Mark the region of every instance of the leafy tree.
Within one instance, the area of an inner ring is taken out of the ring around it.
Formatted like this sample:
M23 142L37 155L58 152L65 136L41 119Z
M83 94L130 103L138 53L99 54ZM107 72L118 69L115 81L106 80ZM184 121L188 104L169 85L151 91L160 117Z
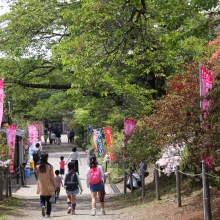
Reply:
M131 117L137 119L142 118L127 148L128 155L133 161L146 158L152 163L159 157L159 152L165 144L185 142L187 155L185 162L197 162L201 154L201 138L202 134L199 116L201 112L199 107L198 70L197 66L192 66L186 71L184 67L198 60L204 51L204 47L210 39L213 39L215 31L219 24L218 11L210 10L217 7L217 1L193 0L169 1L143 0L133 1L117 0L107 1L99 0L73 1L45 0L20 0L12 2L11 11L1 17L0 44L0 49L2 56L0 64L0 76L5 78L6 92L6 99L11 101L13 114L23 112L25 117L29 118L48 119L52 117L60 118L70 116L75 118L74 123L79 128L85 127L89 124L99 127L111 124L115 132L123 130L123 117ZM178 75L181 82L187 84L180 90L171 89L165 99L161 98L165 93L164 83ZM151 103L152 98L161 100ZM118 147L116 151L121 152Z
M135 161L137 161L141 158L154 163L161 157L161 151L167 146L172 145L175 147L184 146L185 154L181 154L182 158L183 164L197 164L201 160L201 156L205 154L205 150L202 146L202 140L205 128L201 125L200 117L202 113L200 108L199 81L199 70L198 65L195 64L185 69L185 74L179 77L175 77L171 84L170 88L167 95L162 99L153 103L154 109L153 114L149 116L144 116L141 121L137 126L136 131L132 136L127 148L128 152L133 156Z
M0 33L0 49L4 55L0 64L1 74L5 79L7 91L7 97L11 98L13 110L18 113L22 107L26 105L26 113L28 117L35 116L44 118L48 113L48 109L52 108L54 100L54 92L61 90L61 94L66 92L74 106L68 106L64 102L63 107L67 106L66 112L77 107L84 107L84 103L92 102L88 108L93 108L93 112L97 112L97 116L102 114L96 107L104 103L107 110L111 109L115 106L116 110L123 115L137 117L146 111L150 110L149 99L159 97L164 93L162 86L167 76L176 74L185 62L194 59L192 53L196 56L201 53L201 46L207 41L202 39L200 33L195 33L191 30L198 29L198 25L209 24L210 20L198 8L194 9L196 2L190 4L186 1L181 1L177 4L160 1L114 1L110 2L96 0L80 1L48 1L19 0L12 3L11 12L1 16L2 22L6 22ZM59 108L54 108L61 117L63 113ZM178 13L183 9L189 13ZM105 114L109 115L110 111ZM40 111L36 111L37 107Z

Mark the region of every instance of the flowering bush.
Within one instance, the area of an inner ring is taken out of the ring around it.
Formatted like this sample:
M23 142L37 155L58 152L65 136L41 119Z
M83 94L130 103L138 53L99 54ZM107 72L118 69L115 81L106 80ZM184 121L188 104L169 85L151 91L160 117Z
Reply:
M162 157L155 163L159 164L159 166L163 168L163 172L169 176L172 172L176 172L175 171L176 166L180 165L181 161L181 153L184 149L184 148L178 145L175 148L173 145L169 145L163 150L162 155Z
M2 136L4 135L1 132L0 134L0 169L4 167L4 169L10 164L11 160L9 158L9 148L6 143L7 143L6 138Z

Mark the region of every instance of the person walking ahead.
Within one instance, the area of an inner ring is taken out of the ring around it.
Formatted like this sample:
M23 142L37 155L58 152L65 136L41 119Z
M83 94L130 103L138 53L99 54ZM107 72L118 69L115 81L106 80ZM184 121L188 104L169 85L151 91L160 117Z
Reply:
M90 161L89 167L86 170L86 180L88 189L90 186L91 195L92 211L90 215L93 216L97 215L96 214L96 198L97 192L99 197L101 207L101 211L102 215L106 215L106 213L104 207L104 198L105 194L104 185L102 178L104 178L104 173L101 166L97 164L96 156L95 155L91 156L89 161Z
M32 154L33 159L34 163L34 174L37 181L38 179L36 172L36 167L40 160L41 154L40 144L38 143L36 143L35 148Z
M70 131L70 143L73 142L74 144L74 139L75 133L73 129Z
M48 155L47 153L43 153L42 152L40 161L36 168L36 172L38 177L37 192L40 196L40 204L42 211L42 216L44 217L46 211L46 217L49 218L50 218L51 210L52 210L52 206L49 200L50 200L51 196L55 194L56 186L54 175L53 167L52 165L48 163ZM46 210L45 207L45 203L47 203Z
M81 194L83 190L82 187L81 181L80 181L78 173L76 172L75 171L74 163L73 162L69 162L68 165L68 172L66 175L64 183L64 186L66 190L67 198L68 209L67 212L69 215L71 212L73 216L75 214L76 200L76 196L79 192L79 187L80 189L80 194Z
M68 161L71 157L71 161L74 162L75 166L75 172L78 172L79 175L79 169L78 160L80 163L80 165L82 165L80 157L76 147L74 146L72 149L72 151L69 156L66 162L66 165Z

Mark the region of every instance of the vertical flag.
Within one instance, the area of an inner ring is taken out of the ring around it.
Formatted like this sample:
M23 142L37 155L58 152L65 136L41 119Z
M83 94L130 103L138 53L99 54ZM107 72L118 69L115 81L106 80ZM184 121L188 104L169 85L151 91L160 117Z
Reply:
M40 121L35 122L34 124L36 127L36 133L37 141L40 142L41 142L41 137L43 134L43 123Z
M205 68L202 66L200 66L200 94L203 98L201 102L201 107L203 111L203 117L206 118L207 116L208 107L210 106L210 101L206 99L207 93L211 91L213 82L213 78L211 73ZM202 156L202 158L207 166L208 166L213 170L215 170L215 164L211 156ZM205 144L206 146L204 147L208 147L210 145L206 144Z
M203 96L203 100L201 101L201 105L202 109L204 112L204 118L206 118L207 114L208 107L210 106L210 101L206 99L207 93L212 90L212 85L213 81L212 74L207 71L202 65L200 71L201 72L200 77L200 84L201 96Z
M30 143L32 143L32 144L38 141L36 140L38 139L37 136L37 129L36 125L32 124L30 124L28 125L29 139Z
M4 96L4 80L2 79L0 79L0 128L1 126L3 115L3 110Z
M113 138L111 129L108 125L108 127L104 127L104 131L106 139L106 144L107 142L108 149L110 153L110 161L112 162L114 161L114 157L112 151Z
M9 125L9 127L8 125L6 129L7 137L7 144L9 147L9 153L11 162L10 165L9 169L10 173L14 173L14 162L15 146L16 130L16 125Z
M101 156L102 155L104 150L103 146L102 133L100 128L96 129L93 129L93 133L94 137L93 135L94 144L96 145L96 149L98 153L98 156Z
M92 136L92 142L94 146L94 152L95 152L99 151L97 149L97 142L96 129L93 129Z
M129 139L129 138L133 132L136 126L137 120L132 119L128 118L125 118L124 121L124 135L125 133L124 142L124 147L125 147Z

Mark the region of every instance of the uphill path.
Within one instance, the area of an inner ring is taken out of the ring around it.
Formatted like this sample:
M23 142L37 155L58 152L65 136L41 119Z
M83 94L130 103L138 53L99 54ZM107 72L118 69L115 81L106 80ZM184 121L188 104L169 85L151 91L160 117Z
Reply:
M83 194L77 195L76 210L76 215L67 214L67 206L65 189L62 186L59 198L56 203L52 205L51 219L57 220L78 219L76 220L103 219L129 219L126 213L123 213L123 211L113 203L110 200L111 197L115 196L115 194L107 182L105 186L106 193L105 204L105 208L107 215L103 216L101 213L99 201L97 199L97 213L95 217L89 215L91 211L91 204L90 191L88 187L87 189L85 178L85 173L87 166L87 161L85 152L81 148L77 148L83 165L79 165L80 181L81 179L83 190ZM38 220L44 218L41 214L41 211L39 199L39 195L36 194L37 182L34 176L33 172L31 172L30 178L26 178L26 186L19 189L13 192L13 196L17 196L22 198L21 203L18 208L15 212L11 212L8 216L8 220L15 220L19 219L26 220ZM62 143L60 145L54 144L50 145L50 144L43 145L43 151L48 153L49 157L48 162L52 164L54 168L54 170L59 169L60 156L64 156L65 161L68 157L74 144L68 144L64 137L61 138Z

